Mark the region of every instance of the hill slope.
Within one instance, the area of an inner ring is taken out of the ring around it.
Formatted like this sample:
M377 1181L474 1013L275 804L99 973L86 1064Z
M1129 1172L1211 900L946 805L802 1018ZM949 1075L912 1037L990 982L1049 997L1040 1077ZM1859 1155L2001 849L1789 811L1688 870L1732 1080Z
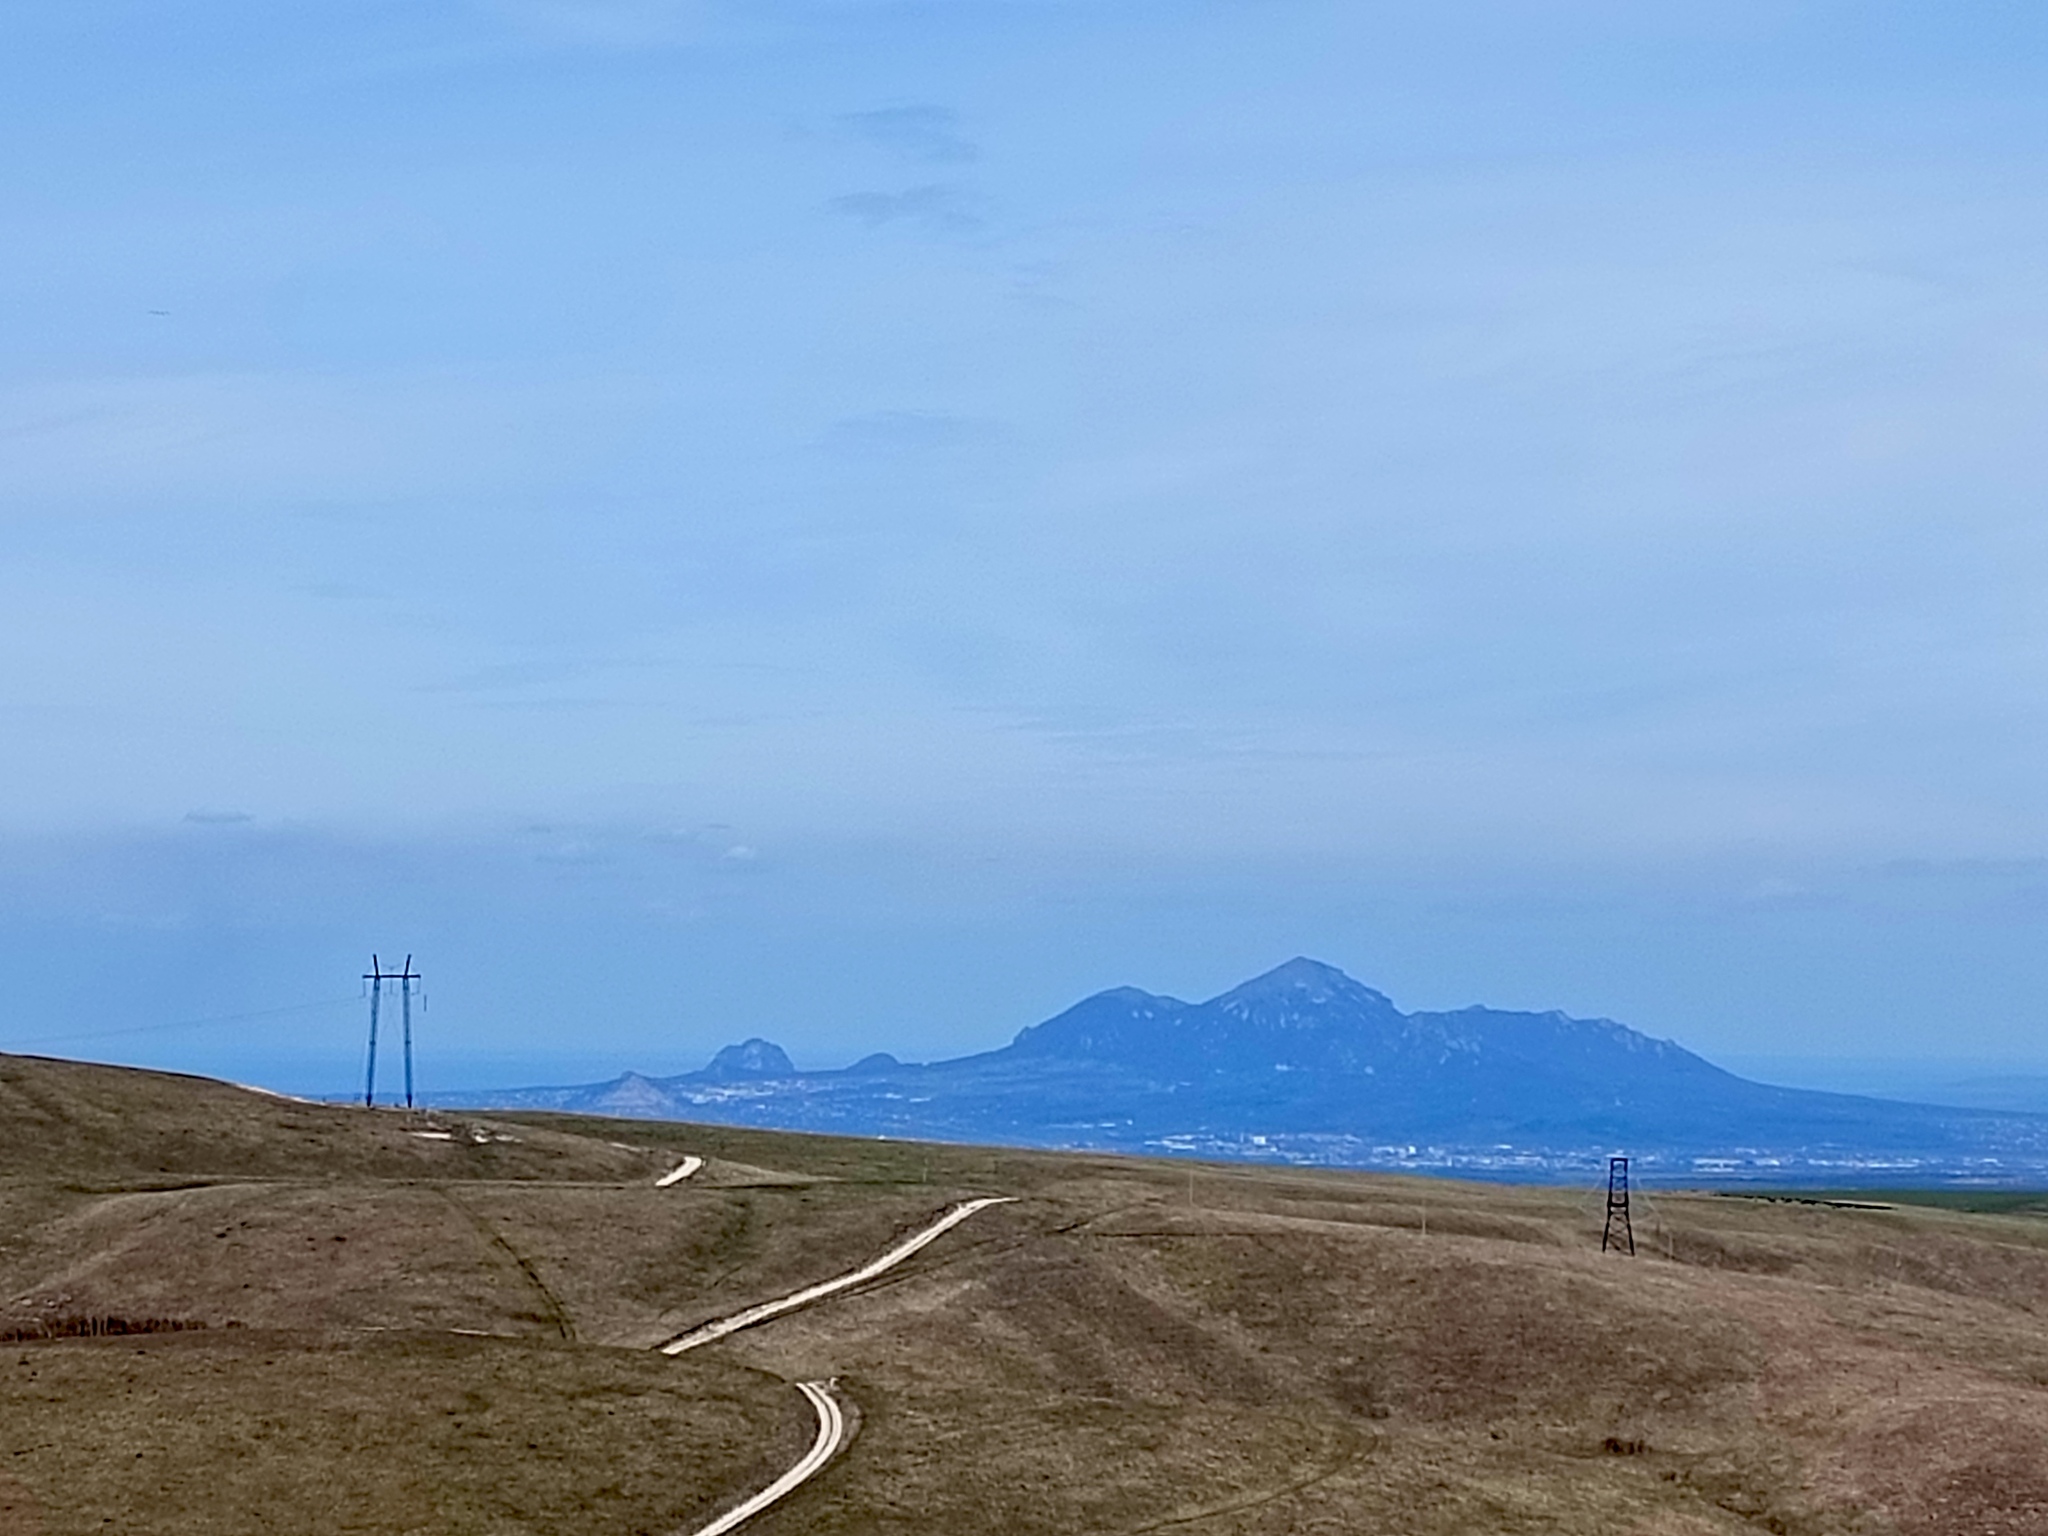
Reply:
M646 1160L626 1150L538 1129L496 1126L469 1116L432 1113L409 1117L367 1114L172 1073L108 1068L45 1058L0 1055L0 1177L35 1175L94 1180L350 1176L462 1178L616 1178L632 1176Z
M1453 1532L1952 1536L2048 1529L2048 1223L2023 1217L1669 1195L1638 1207L1642 1256L1601 1254L1596 1205L1578 1191L789 1135L733 1128L524 1116L479 1128L545 1139L565 1152L553 1172L515 1179L351 1171L352 1143L374 1146L423 1122L386 1111L336 1110L310 1153L298 1122L260 1131L271 1105L220 1084L7 1059L15 1089L45 1105L60 1144L84 1147L102 1181L122 1149L105 1128L132 1098L157 1144L208 1143L223 1115L240 1116L234 1157L212 1150L210 1180L171 1190L144 1169L127 1186L82 1188L80 1173L52 1154L1 1175L0 1330L31 1335L54 1317L188 1324L182 1332L17 1339L0 1349L0 1516L10 1533L486 1530L551 1536L694 1530L696 1523L789 1465L809 1438L794 1379L834 1378L859 1417L852 1448L748 1534L1003 1530L1016 1536L1208 1530L1234 1536L1369 1530L1389 1536L1452 1536ZM674 1360L645 1347L729 1311L861 1263L966 1194L1013 1195L879 1282ZM636 1176L602 1181L565 1150L632 1157ZM663 1190L651 1176L689 1151L709 1160L694 1179Z

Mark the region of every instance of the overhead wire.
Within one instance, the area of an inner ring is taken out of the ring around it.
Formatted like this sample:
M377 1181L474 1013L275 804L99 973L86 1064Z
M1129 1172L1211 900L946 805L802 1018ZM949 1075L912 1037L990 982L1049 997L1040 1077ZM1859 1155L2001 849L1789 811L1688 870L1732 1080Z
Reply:
M224 1024L251 1022L339 1007L359 1001L357 997L331 998L242 1013L219 1015L111 1029L70 1033L0 1041L0 1050L13 1050L28 1046L59 1044L168 1032Z

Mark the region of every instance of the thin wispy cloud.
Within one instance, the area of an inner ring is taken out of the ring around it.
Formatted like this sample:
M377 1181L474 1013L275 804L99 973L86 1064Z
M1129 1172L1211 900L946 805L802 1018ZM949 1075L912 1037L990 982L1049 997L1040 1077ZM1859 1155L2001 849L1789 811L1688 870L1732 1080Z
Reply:
M843 195L830 200L831 210L872 228L903 224L943 233L964 233L983 228L985 221L977 208L978 198L958 186L934 183L916 186L899 193L871 191Z
M836 120L848 136L916 160L936 164L962 164L978 159L980 148L961 133L959 115L950 109L930 104L914 104L843 114Z

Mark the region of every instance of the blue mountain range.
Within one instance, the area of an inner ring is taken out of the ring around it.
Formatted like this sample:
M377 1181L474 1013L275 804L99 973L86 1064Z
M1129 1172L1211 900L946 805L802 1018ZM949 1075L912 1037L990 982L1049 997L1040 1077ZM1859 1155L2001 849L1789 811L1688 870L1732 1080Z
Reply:
M1609 1020L1482 1008L1404 1014L1384 995L1326 964L1300 957L1199 1004L1123 987L1093 995L990 1052L920 1065L877 1054L838 1071L799 1071L778 1045L756 1038L723 1049L704 1070L658 1080L630 1073L607 1083L444 1097L437 1102L698 1120L842 1133L1541 1178L1580 1177L1610 1152L1632 1153L1646 1171L1695 1182L2030 1184L2048 1179L2048 1116L1946 1108L1770 1086L1739 1077L1676 1045Z

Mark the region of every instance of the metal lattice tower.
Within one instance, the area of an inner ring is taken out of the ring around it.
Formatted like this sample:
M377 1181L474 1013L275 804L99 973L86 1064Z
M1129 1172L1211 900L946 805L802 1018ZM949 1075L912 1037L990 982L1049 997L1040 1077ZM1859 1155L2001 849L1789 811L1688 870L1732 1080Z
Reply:
M1624 1249L1632 1257L1635 1252L1629 1203L1629 1157L1617 1155L1610 1156L1605 1221L1602 1240L1602 1253L1611 1247Z
M405 1100L407 1109L413 1108L414 1096L412 1049L412 984L422 978L412 968L410 953L399 972L384 972L377 956L373 952L373 969L362 978L369 983L370 1014L368 1056L364 1102L366 1107L373 1107L376 1075L376 1057L382 984L389 979L401 982Z

